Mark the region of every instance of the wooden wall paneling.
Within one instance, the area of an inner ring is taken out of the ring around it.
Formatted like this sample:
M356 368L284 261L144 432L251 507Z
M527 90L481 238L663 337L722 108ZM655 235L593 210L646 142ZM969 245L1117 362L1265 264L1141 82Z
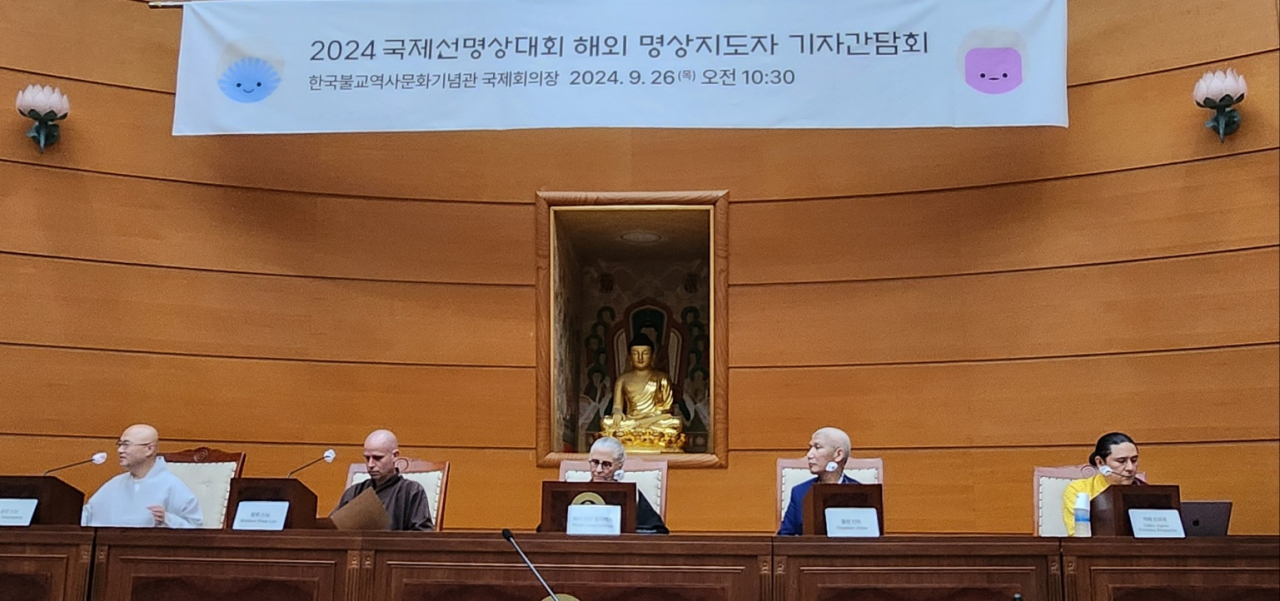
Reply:
M1280 265L1275 247L1254 250L1119 264L972 276L825 284L740 286L730 287L731 367L799 366L998 359L1157 350L1275 342L1280 335Z
M64 257L260 273L437 282L533 285L531 206L373 200L364 198L323 196L178 183L0 162L0 250Z
M372 282L247 275L104 264L0 254L0 277L10 285L0 288L0 301L12 317L0 323L0 341L48 345L246 357L395 362L450 365L532 366L533 288Z
M184 600L367 601L365 590L372 573L372 554L367 554L367 566L362 570L359 533L334 531L228 532L201 529L178 534L155 528L104 528L95 530L96 559L93 574L93 600L163 601Z
M776 570L774 582L775 599L791 601L829 601L833 599L914 599L946 599L956 601L991 601L1023 598L1035 601L1061 601L1060 544L1056 539L1038 539L1026 537L978 537L896 536L889 539L834 539L806 536L775 538L773 547Z
M1068 79L1071 84L1111 79L1232 58L1278 47L1275 29L1244 24L1260 24L1263 20L1276 17L1263 0L1215 0L1195 4L1179 5L1175 11L1156 0L1120 3L1097 0L1070 0L1068 12ZM1234 34L1223 34L1232 29Z
M1030 532L1030 468L1081 462L1096 433L1121 426L1137 434L1152 482L1177 482L1187 499L1233 499L1233 533L1277 533L1276 343L1280 336L1275 160L1280 138L1275 0L1217 0L1173 11L1149 2L1071 1L1071 128L795 131L586 129L369 135L173 138L169 132L179 11L151 11L138 1L0 3L0 90L37 82L63 86L76 106L61 143L42 155L21 135L0 136L0 251L0 343L1 362L0 473L35 473L107 448L125 421L156 421L170 450L202 445L247 451L246 476L281 476L335 444L341 458L300 474L331 509L365 431L389 423L402 434L408 456L452 462L449 525L460 528L534 527L541 483L556 471L536 468L529 427L534 332L530 206L537 189L626 190L731 189L735 200L819 200L734 206L734 285L730 293L733 351L734 370L729 469L672 471L669 522L675 531L774 529L774 460L801 455L815 415L851 430L860 455L886 459L888 529L895 532ZM1252 83L1241 132L1220 145L1186 95L1203 70L1236 66ZM957 433L889 412L909 394ZM89 494L117 468L84 466L62 474ZM843 241L822 222L860 219L877 230ZM965 209L956 232L919 227L924 218L956 209ZM15 252L170 265L178 269L20 256ZM162 354L40 348L42 344L156 351ZM293 276L439 281L435 284L352 281ZM793 286L791 281L913 278ZM1026 361L1008 359L1055 354L1105 356ZM947 192L880 198L845 198L928 190ZM1036 270L955 277L968 270ZM789 236L770 243L763 222ZM1202 348L1207 350L1129 355L1112 353ZM312 361L236 360L214 354ZM201 271L261 271L288 277ZM1035 181L971 191L955 188ZM383 202L378 197L452 202ZM842 367L883 362L925 365Z
M106 0L87 3L74 0L49 0L37 3L7 2L0 4L0 66L75 79L170 92L174 91L182 14L182 10L152 10L144 3L121 0Z
M30 528L7 528L0 542L0 593L6 601L85 601L88 597L88 582L95 534L93 530L62 526L37 526Z
M1082 447L894 450L855 449L854 456L884 458L886 467L886 529L890 532L1030 533L1032 525L1030 498L1032 469L1038 465L1065 465L1083 462L1092 445ZM1280 527L1275 500L1280 443L1273 441L1251 443L1158 445L1139 442L1143 468L1155 483L1180 483L1184 499L1232 499L1235 503L1232 534L1276 534ZM534 449L426 449L404 446L402 452L413 457L450 461L449 529L531 529L538 523L541 481L558 477L556 469L534 469ZM733 451L726 470L671 470L667 524L677 532L724 531L768 532L776 528L774 509L775 462L778 457L799 457L808 437L796 441L794 449L770 451ZM29 474L103 450L114 438L73 438L0 435L0 473ZM246 477L279 477L321 454L326 446L284 443L225 445L213 441L210 446L246 451ZM321 514L329 513L344 487L347 464L361 459L357 445L340 445L334 465L318 464L297 476L318 494ZM76 467L61 474L65 480L89 494L118 471L113 465ZM165 438L162 448L177 449L193 446L193 442ZM843 425L857 438L856 423ZM1110 424L1097 424L1101 434Z
M1001 186L875 197L733 204L730 246L734 261L731 284L837 281L982 272L1118 261L1277 244L1280 237L1280 179L1277 175L1278 151L1270 151L1105 174Z
M947 532L1031 534L1032 530L1031 497L1033 467L1084 463L1093 443L1081 447L889 450L854 448L854 457L883 457L885 464L885 525L890 533L932 533ZM1253 443L1152 445L1139 442L1143 468L1155 483L1179 483L1185 499L1232 499L1235 503L1232 534L1275 534L1280 527L1275 495L1280 447L1275 440ZM761 531L777 529L773 490L776 483L776 458L804 456L807 435L794 442L793 448L771 451L732 451L727 472L671 471L666 523L675 531ZM845 427L857 442L859 424L821 417L814 427L831 424ZM1095 423L1099 435L1110 429L1110 423Z
M1181 541L1149 540L1115 537L1100 537L1088 539L1066 538L1061 541L1062 560L1066 568L1064 592L1066 601L1138 601L1142 600L1197 601L1270 601L1280 597L1280 544L1275 537L1191 538Z
M1208 112L1189 101L1188 91L1206 68L1225 66L1215 64L1072 88L1069 93L1071 128L894 129L872 130L702 130L695 136L679 130L634 130L633 185L644 189L727 188L733 200L792 199L918 191L1035 180L1119 170L1273 148L1280 142L1280 104L1276 54L1272 52L1229 62L1248 76L1251 98L1241 106L1246 124L1225 146L1202 126Z
M174 97L169 94L42 77L48 85L60 85L73 102L74 112L63 125L61 142L43 154L24 136L0 136L0 159L126 175L257 188L370 197L513 202L530 202L532 192L569 173L587 189L598 189L625 180L629 173L629 134L612 130L582 129L406 133L386 135L323 134L260 136L171 136ZM30 81L30 75L0 68L0 89L19 89Z
M702 537L628 536L617 539L553 535L520 535L520 546L561 599L626 600L733 601L770 598L767 569L772 542L769 537ZM435 535L429 543L390 533L371 533L363 536L363 546L375 553L376 584L372 598L390 601L512 601L543 598L545 592L509 544L494 532Z
M48 83L64 86L78 108L64 128L64 141L43 156L22 136L0 137L0 159L161 178L263 188L385 197L490 201L532 200L530 192L541 188L604 191L730 189L735 200L818 197L928 190L1042 179L1139 167L1273 148L1280 144L1280 102L1275 51L1230 62L1250 78L1251 98L1242 107L1245 124L1226 146L1201 127L1205 111L1188 101L1187 91L1205 67L1189 68L1072 88L1069 100L1074 118L1070 128L994 128L875 130L607 130L589 129L419 133L377 137L377 145L360 135L236 136L172 137L168 120L154 117L171 113L173 98L169 95L54 79ZM30 76L0 68L0 89L19 89Z
M1127 432L1144 442L1186 442L1216 440L1276 440L1280 436L1280 344L1184 352L1077 357L1063 359L819 368L737 368L730 371L735 410L732 450L785 448L807 439L815 428L814 415L824 415L828 421L856 424L855 446L882 448L1063 445L1092 445L1099 435L1097 424L1076 419L1081 415L1112 417L1109 427Z
M4 418L0 423L0 431L10 434L112 437L142 415L169 437L198 440L332 444L361 444L367 432L381 426L395 429L404 443L440 447L487 447L494 444L493 432L502 432L502 446L532 447L533 405L528 401L534 378L533 368L445 367L232 359L0 345L0 381L4 381Z
M919 531L1032 532L1031 473L1036 465L1071 465L1085 462L1093 444L1071 448L1049 449L1033 448L977 449L966 452L906 451L882 453L888 475L891 465L902 464L902 468L886 478L897 508L893 514L886 508L886 528ZM1232 499L1235 503L1231 532L1239 534L1274 532L1280 525L1275 501L1279 448L1275 440L1257 443L1152 445L1139 442L1142 465L1152 483L1180 483L1184 499ZM1111 429L1110 422L1097 422L1099 435Z
M181 10L149 10L141 1L111 0L88 5L72 0L47 0L37 3L13 3L0 6L0 66L104 83L169 91L174 89L181 18ZM1071 85L1180 67L1208 60L1218 60L1275 48L1274 9L1274 0L1215 0L1168 10L1156 0L1117 3L1103 0L1072 0L1068 14L1069 49L1067 74ZM29 35L33 31L42 31L40 36Z
M557 479L558 470L534 468L533 449L499 448L504 441L501 432L491 438L495 449L425 448L401 436L403 455L426 460L451 462L447 524L450 530L477 528L495 529L506 527L532 530L538 522L542 479ZM362 462L360 444L338 445L299 444L283 441L266 444L184 440L170 437L161 429L161 450L176 450L203 445L246 453L244 477L283 477L292 470L320 456L328 448L334 448L338 455L333 464L318 463L295 476L318 495L318 512L325 516L335 507L344 488L350 464ZM49 468L87 457L98 451L113 451L109 448L119 432L108 437L77 437L0 435L0 474L37 474ZM106 480L120 472L113 459L103 466L86 465L60 472L59 477L91 496ZM145 421L152 416L137 413L129 415L136 421Z

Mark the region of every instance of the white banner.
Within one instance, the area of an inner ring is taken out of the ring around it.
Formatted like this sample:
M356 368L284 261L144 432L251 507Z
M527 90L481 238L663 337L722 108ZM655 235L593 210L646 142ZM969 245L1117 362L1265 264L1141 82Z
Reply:
M1066 0L640 0L425 0L421 1L333 0L223 0L185 4L173 134L363 132L588 127L741 128L872 128L1066 125Z

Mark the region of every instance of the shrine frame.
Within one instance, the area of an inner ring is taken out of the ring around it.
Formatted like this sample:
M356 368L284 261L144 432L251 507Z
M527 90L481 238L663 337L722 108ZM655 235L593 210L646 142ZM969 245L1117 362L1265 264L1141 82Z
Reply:
M672 468L726 468L728 464L728 353L727 348L728 190L710 191L644 192L539 191L536 195L536 356L536 451L538 467L556 467L564 460L584 460L588 453L567 453L555 451L557 438L552 430L554 424L553 373L553 294L552 271L555 246L552 212L554 207L618 206L625 209L702 206L710 206L710 286L711 402L712 422L708 453L635 455L642 458L665 460Z

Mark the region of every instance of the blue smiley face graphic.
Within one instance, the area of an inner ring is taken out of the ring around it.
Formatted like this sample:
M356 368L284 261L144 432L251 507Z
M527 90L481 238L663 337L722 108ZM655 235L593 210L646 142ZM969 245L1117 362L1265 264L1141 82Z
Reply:
M231 100L242 103L253 103L261 101L270 96L280 84L280 77L276 68L262 59L249 57L238 60L226 69L218 81L219 89Z

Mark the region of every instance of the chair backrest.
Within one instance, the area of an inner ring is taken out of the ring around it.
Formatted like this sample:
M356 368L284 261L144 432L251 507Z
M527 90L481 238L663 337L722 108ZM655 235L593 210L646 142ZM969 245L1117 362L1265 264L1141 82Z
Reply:
M1066 525L1063 520L1063 495L1068 484L1074 480L1092 477L1098 473L1096 468L1088 464L1048 467L1034 467L1033 474L1034 534L1038 536L1051 537L1067 537ZM1139 473L1138 477L1145 480L1145 473Z
M193 492L200 504L203 516L203 528L216 529L224 527L228 507L231 480L241 475L245 459L244 453L223 451L206 447L159 454L164 458L170 472L179 478Z
M435 531L440 532L443 528L447 495L447 488L449 472L449 462L433 462L402 457L396 459L396 466L404 478L417 482L423 486L427 497ZM350 466L346 487L369 479L366 463L355 463Z
M623 482L635 482L638 490L643 493L665 521L666 495L667 489L666 484L668 465L666 460L647 460L628 457L623 464ZM590 481L591 477L589 462L585 460L565 460L560 463L560 480L568 482L583 482Z
M814 477L809 470L807 458L796 459L777 459L777 504L777 522L780 526L790 501L791 488ZM884 478L883 460L879 458L851 458L846 462L844 474L862 484L883 484Z

